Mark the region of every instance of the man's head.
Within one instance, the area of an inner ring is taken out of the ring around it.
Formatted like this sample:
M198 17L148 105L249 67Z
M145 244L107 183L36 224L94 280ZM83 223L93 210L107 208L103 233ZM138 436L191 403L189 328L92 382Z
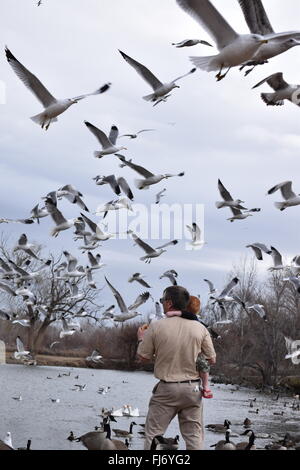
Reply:
M189 292L183 287L175 285L177 286L171 286L165 289L163 293L163 298L162 296L161 302L163 305L164 313L165 313L171 310L176 310L180 311L185 310L189 301L190 297Z

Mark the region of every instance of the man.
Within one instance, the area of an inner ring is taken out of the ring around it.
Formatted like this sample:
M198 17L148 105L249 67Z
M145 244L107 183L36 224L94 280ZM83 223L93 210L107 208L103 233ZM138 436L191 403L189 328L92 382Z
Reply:
M199 374L196 368L196 360L199 353L203 353L210 364L214 364L216 360L216 355L209 332L199 321L191 321L181 317L181 312L185 310L189 301L189 292L181 286L172 286L165 289L161 300L166 318L156 322L152 322L146 330L142 327L138 329L138 338L139 344L137 352L139 359L143 361L155 361L154 368L154 375L160 380L153 389L146 421L145 430L146 439L144 449L149 450L154 436L164 434L169 424L177 414L181 433L185 441L187 450L200 450L203 446L203 407L199 384Z

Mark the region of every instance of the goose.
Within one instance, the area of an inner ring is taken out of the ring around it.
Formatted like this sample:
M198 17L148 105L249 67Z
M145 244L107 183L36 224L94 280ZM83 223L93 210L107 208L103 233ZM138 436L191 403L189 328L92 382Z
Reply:
M257 410L251 410L247 411L250 413L257 414L259 413L259 409L255 409Z
M73 432L71 431L70 430L70 434L67 438L67 440L71 441L71 442L75 440L76 439Z
M242 435L246 435L250 434L249 438L249 442L241 442L236 444L236 450L255 450L256 448L255 444L254 444L256 437L254 433L251 429L247 429Z
M66 111L69 107L88 96L97 95L107 90L105 85L99 89L92 93L86 94L71 98L59 100L54 97L45 87L36 76L31 73L25 66L20 63L6 46L5 51L7 60L16 74L25 85L36 97L40 101L44 107L44 111L36 116L31 117L31 120L47 130L52 122L56 122L59 115Z
M113 439L111 439L111 430L109 422L105 422L107 423L104 423L104 429L106 432L106 436L107 440L110 440L114 447L114 449L119 450L128 450L129 444L128 440L126 438L125 442L119 440Z
M14 449L10 446L0 439L0 451L5 450L16 450Z
M179 80L195 72L197 70L194 68L187 73L175 79L168 83L162 83L149 69L120 50L119 51L126 62L133 67L138 74L150 85L154 92L154 93L143 97L144 100L154 102L154 106L155 105L162 101L166 101L166 99L170 96L169 94L172 90L176 88L181 88L175 83Z
M28 440L27 441L26 447L22 447L16 449L19 451L27 451L31 450L31 442L32 442L30 439Z
M150 450L177 450L179 445L179 435L176 435L175 438L166 438L161 435L156 435L158 436L153 437L151 445Z
M96 138L102 147L101 151L94 151L94 157L101 158L106 155L115 154L122 150L127 150L127 148L122 146L120 147L116 147L116 142L118 135L118 129L116 126L112 126L109 137L101 130L87 121L84 121L85 125Z
M215 444L210 446L211 447L215 447L215 450L237 450L236 445L232 442L230 440L230 429L228 429L225 434L225 440L222 440Z
M89 432L81 436L76 439L75 438L76 442L80 442L89 450L115 450L116 448L114 444L111 440L107 438L107 431L103 428L100 429L96 431Z
M229 420L225 419L224 424L209 424L204 427L208 429L210 430L210 431L223 433L230 429L231 422Z
M246 427L248 427L252 425L252 421L248 418L245 418L244 423L243 421L243 426Z
M133 436L133 426L136 425L137 425L133 420L130 424L129 431L119 429L115 429L113 428L112 430L118 438L119 437L125 437L132 438Z

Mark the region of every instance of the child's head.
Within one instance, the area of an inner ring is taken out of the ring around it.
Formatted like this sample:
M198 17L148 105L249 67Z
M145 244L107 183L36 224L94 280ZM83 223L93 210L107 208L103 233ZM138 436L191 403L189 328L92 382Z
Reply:
M200 300L199 298L194 296L190 296L190 299L188 304L186 308L186 310L190 312L191 313L195 314L199 314L200 313L200 309L201 305Z

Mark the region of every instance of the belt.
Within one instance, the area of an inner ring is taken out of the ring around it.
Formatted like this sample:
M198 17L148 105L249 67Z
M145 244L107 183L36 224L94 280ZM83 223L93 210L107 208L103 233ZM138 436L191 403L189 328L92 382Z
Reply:
M161 382L169 384L172 383L190 383L199 382L200 379L192 379L194 380L189 380L179 381L169 382L162 380L160 380Z

